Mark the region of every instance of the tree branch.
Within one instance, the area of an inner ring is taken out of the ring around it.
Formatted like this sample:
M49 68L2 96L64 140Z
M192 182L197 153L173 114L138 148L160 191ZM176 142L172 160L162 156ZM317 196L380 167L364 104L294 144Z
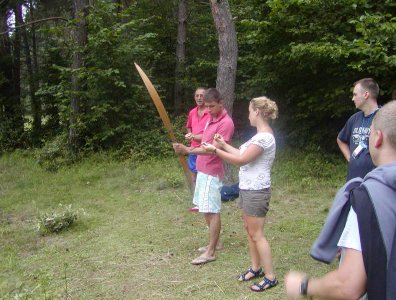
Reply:
M41 22L49 21L54 20L58 20L69 21L68 19L61 17L51 17L43 19L33 21L16 26L15 27L4 32L0 32L0 35L6 34L12 30L18 28L19 28L30 25Z

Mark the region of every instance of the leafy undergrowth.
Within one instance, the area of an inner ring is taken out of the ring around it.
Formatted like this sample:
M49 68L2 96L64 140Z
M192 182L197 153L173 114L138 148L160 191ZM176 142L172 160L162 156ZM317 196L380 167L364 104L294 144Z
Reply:
M222 239L226 248L217 254L217 261L203 266L192 266L190 262L197 254L196 249L207 243L207 230L201 215L187 212L191 202L191 196L186 187L182 173L176 158L153 160L138 164L128 160L124 162L109 160L104 153L86 159L75 165L68 166L51 173L39 167L32 156L23 153L5 154L0 159L0 294L2 299L223 299L261 299L264 295L249 292L249 283L237 283L236 276L250 265L245 234L239 212L234 201L223 203L222 222ZM265 299L284 299L283 277L288 270L295 269L306 271L312 276L319 275L334 267L315 262L308 255L311 244L319 232L336 190L343 182L346 169L342 159L326 158L311 154L285 152L278 155L273 171L273 195L265 231L272 247L275 270L280 282L279 286L265 293ZM67 230L41 235L36 231L37 217L42 212L55 211L61 202L72 206L72 212L84 211Z

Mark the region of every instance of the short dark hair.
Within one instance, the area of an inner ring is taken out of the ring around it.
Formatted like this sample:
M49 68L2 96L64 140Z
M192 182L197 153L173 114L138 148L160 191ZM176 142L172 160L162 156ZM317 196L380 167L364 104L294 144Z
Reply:
M204 99L203 97L204 102L210 102L214 101L218 103L222 100L222 98L220 92L215 88L210 88L206 90L204 94Z
M361 87L369 92L373 98L377 99L379 94L379 86L377 82L372 78L364 78L357 81L353 84L354 88L357 84L360 84Z

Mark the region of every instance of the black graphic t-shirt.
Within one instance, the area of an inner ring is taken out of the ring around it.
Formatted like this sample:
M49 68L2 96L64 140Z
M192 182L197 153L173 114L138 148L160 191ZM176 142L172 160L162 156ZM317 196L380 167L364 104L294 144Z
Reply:
M347 181L358 176L362 178L375 167L372 161L369 151L369 142L370 128L373 118L377 111L365 117L362 111L360 111L351 116L346 123L343 129L339 132L338 138L349 145L349 149L351 153L348 169Z

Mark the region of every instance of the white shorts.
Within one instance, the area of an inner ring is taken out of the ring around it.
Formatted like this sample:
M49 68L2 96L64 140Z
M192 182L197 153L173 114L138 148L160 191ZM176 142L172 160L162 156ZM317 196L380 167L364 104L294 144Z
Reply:
M221 193L222 183L218 177L211 176L198 171L196 180L196 184L193 201L194 205L198 206L199 212L204 213L220 213L221 205Z

